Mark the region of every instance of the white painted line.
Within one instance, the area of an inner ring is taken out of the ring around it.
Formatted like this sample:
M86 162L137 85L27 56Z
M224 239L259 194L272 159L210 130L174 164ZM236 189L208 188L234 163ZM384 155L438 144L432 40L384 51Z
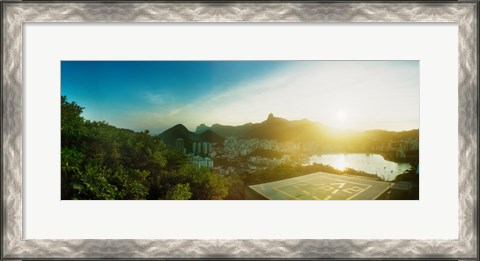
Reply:
M279 191L279 192L284 194L290 197L295 199L300 200L300 198L298 198L286 192L285 192L282 190L275 188L274 189L278 191Z
M342 175L340 175L344 177L342 178L348 179L352 179L364 181L377 182L387 182L385 181L377 180L361 178L359 177L354 177L350 176L346 177ZM338 174L334 174L323 172L316 172L319 173L326 174L332 176L339 176ZM365 177L368 178L370 177Z
M373 198L374 200L378 198L379 197L389 189L390 189L390 186L387 186L385 190L384 190L375 197Z
M293 182L292 182L288 184L284 185L286 184L282 184L275 186L272 187L275 189L277 189L283 187L281 188L291 186L293 186L291 185L296 186L293 184L303 183L300 181L295 181ZM274 183L276 182L272 182L270 183ZM276 183L278 183L277 181Z
M364 183L359 183L346 180L342 180L328 177L319 177L317 178L322 178L334 180L344 182L355 184L361 185L364 186L369 186L368 184Z
M355 194L345 200L349 200L353 198L362 193L368 189L372 187L372 185L369 185L369 186Z
M343 186L347 183L330 183L330 185L339 185L338 188L340 188L345 187Z
M264 194L260 191L253 188L253 186L249 186L251 189L259 194L269 200L271 200L271 198Z

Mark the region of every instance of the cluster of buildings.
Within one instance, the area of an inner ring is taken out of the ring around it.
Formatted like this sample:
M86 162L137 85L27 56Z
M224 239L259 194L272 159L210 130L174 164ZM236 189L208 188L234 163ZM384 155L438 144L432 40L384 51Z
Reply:
M256 166L261 166L278 165L282 164L291 163L291 156L289 155L284 155L280 158L269 158L257 156L253 156L249 158L249 162L255 165ZM252 169L256 169L256 167L254 168L249 168Z
M410 152L419 151L419 143L418 139L405 139L407 140L403 140L394 142L385 142L379 145L372 148L373 151L381 152L394 153L395 157L401 159L407 158L407 154Z
M374 146L373 150L384 152L392 152L400 150L407 152L410 151L418 151L419 149L419 143L418 139L406 139L408 140L403 140L395 142L385 142L377 146Z
M291 154L292 152L296 152L300 150L302 146L298 143L292 142L279 142L274 140L258 139L255 138L251 139L240 139L236 137L227 137L224 142L223 154L228 157L246 156L259 149L286 153Z
M192 145L191 161L193 165L199 168L204 167L213 168L212 151L212 144L209 142L193 142ZM185 141L181 138L177 138L175 144L176 150L187 154L187 151L185 147Z
M192 154L195 155L202 155L210 157L212 156L212 144L209 142L193 142L192 145Z
M300 151L302 151L302 144L293 142L279 142L274 140L258 139L254 138L248 139L233 137L227 137L224 142L223 146L215 146L213 151L215 159L221 163L216 164L215 171L221 174L226 174L248 172L256 171L259 168L264 168L268 166L277 165L287 163L291 163L291 155ZM280 157L266 157L258 155L250 155L257 150L273 151L283 156Z
M203 157L196 155L194 155L191 160L192 160L193 165L198 168L205 167L209 168L213 168L213 161L211 158L207 157Z
M192 164L198 168L205 167L209 168L213 168L212 151L212 144L209 142L193 142L192 145Z
M177 140L176 138L175 146L176 150L182 152L186 153L186 150L184 144L184 140L182 138L178 138Z
M180 138L176 140L176 150L190 154L192 163L197 167L204 167L213 168L218 172L224 174L255 171L258 168L262 168L274 165L285 164L289 164L295 161L298 156L319 153L324 153L346 151L378 152L384 154L388 154L398 159L407 159L409 154L419 150L419 144L418 139L408 139L397 141L388 141L375 145L365 144L353 146L352 144L347 146L320 144L317 142L279 142L275 140L259 139L254 138L248 139L233 137L227 137L223 144L213 144L209 142L192 142L191 149L191 153L185 149L185 145L184 140ZM263 155L253 153L257 150L276 152L276 157ZM214 159L217 163L214 168Z

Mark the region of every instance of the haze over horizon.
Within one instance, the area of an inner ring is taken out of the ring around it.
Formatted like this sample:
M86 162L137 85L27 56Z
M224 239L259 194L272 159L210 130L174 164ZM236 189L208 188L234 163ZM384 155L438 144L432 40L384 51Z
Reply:
M340 129L363 130L379 129L395 131L419 129L419 61L414 61L61 61L61 94L85 108L83 114L87 120L106 121L115 126L139 131L147 129L156 135L177 124L182 124L192 131L202 123L208 126L218 124L238 126L249 122L256 123L266 120L269 113L290 120L306 119Z

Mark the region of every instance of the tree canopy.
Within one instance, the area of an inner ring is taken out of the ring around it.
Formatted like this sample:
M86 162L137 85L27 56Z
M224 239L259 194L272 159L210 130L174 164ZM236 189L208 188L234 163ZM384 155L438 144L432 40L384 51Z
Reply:
M128 129L121 129L104 122L86 120L82 116L83 108L74 102L69 102L66 97L62 95L61 102L61 165L62 199L76 199L105 200L122 199L126 200L145 199L222 199L228 195L229 180L225 177L213 173L207 168L202 169L192 166L186 154L178 152L164 145L159 137L150 135L149 131L136 132Z

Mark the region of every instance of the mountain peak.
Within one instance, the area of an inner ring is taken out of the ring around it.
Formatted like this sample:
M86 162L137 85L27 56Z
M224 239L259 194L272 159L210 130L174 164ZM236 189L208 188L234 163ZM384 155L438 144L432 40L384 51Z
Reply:
M174 130L172 129L179 129L188 131L188 129L182 124L178 124L170 128L170 129Z
M283 118L274 116L273 112L272 114L271 112L268 116L267 120L266 120L263 122L270 123L277 122L275 123L281 122L285 123L289 122L289 121Z
M274 113L269 113L267 120L271 120L272 119L276 117L272 114Z
M210 129L211 128L207 126L204 123L200 124L200 125L196 127L195 133L200 134Z

